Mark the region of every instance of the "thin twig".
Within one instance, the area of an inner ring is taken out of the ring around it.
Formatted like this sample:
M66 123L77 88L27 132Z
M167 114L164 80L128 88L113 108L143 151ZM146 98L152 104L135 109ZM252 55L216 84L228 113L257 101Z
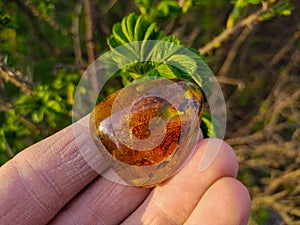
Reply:
M0 112L5 112L9 111L13 109L13 105L9 102L5 102L7 103L1 103L0 106Z
M274 55L272 59L268 65L268 68L271 68L279 62L281 58L283 58L287 53L290 49L292 49L295 44L300 37L300 29L298 29L293 35L293 37L289 39L289 41Z
M70 33L67 29L64 28L59 25L54 21L53 17L48 17L42 14L37 8L34 4L34 3L28 0L23 3L31 10L33 15L40 18L41 20L45 22L49 25L55 30L59 31L64 35L66 35Z
M288 181L286 180L295 179L299 180L300 176L300 169L297 170L293 171L292 171L284 175L273 180L268 186L265 191L266 196L267 195L271 195L269 194L275 193L276 189L282 184L286 183Z
M3 98L1 99L3 103L4 101L9 102L11 101L10 95L5 84L5 79L2 79L4 78L0 76L0 88L2 91Z
M266 108L268 112L273 113L272 107L270 106L274 105L274 101L278 98L274 98L276 93L281 93L282 88L285 81L291 77L289 76L288 76L293 68L298 65L296 64L299 53L299 49L295 49L293 53L291 55L289 62L281 72L278 78L269 94L264 101L264 108ZM263 111L259 111L256 115L252 117L247 126L246 126L240 130L241 133L245 133L245 131L250 130L252 129L254 125L261 121L269 120L270 114Z
M241 80L236 79L222 76L216 76L217 81L220 83L222 83L232 85L236 85L238 88L238 90L243 90L241 89L245 88L245 83Z
M198 36L199 36L199 34L201 30L200 26L196 26L190 34L189 34L185 40L183 38L183 42L186 43L187 46L189 47L193 46L193 44Z
M92 4L92 0L84 0L83 3L85 13L86 33L86 46L88 58L88 63L91 65L95 60L95 54L94 49L95 51L95 45L93 41L93 26L94 22L93 19ZM99 91L97 78L94 73L95 73L95 69L94 67L90 67L90 71L92 75L91 75L89 80L90 86L91 88L90 93L96 93Z
M0 78L1 76L4 80L9 81L15 85L17 87L19 87L24 94L28 94L31 92L32 86L25 78L24 80L24 75L19 71L13 71L1 63L0 64Z
M75 60L75 64L78 65L82 65L83 63L81 45L80 36L79 34L80 14L82 10L82 0L78 0L75 7L73 20L72 21L72 31L73 41L73 45Z
M105 6L104 6L101 14L102 16L108 13L111 8L119 1L117 0L110 0L110 2L109 0Z
M57 64L54 68L55 73L58 69L64 68L72 70L86 70L88 67L88 65L84 64L74 64L76 65L72 64Z
M249 26L246 26L234 43L227 56L225 60L218 73L219 76L226 76L236 56L241 45L242 45L249 35L251 33L253 26L251 23Z
M14 157L15 155L7 141L5 143L7 155L10 159Z
M199 51L201 54L205 54L215 48L216 44L222 43L223 42L229 38L232 34L241 28L249 25L259 21L259 20L261 16L262 15L273 8L281 2L278 3L273 5L272 7L268 6L268 5L263 7L255 13L245 18L237 23L233 26L226 29L220 34L217 36L210 42L203 47L199 49Z
M30 28L32 29L33 33L35 36L34 40L39 43L44 50L49 53L58 51L56 50L58 49L54 49L50 42L49 43L48 39L43 33L40 29L40 27L32 11L25 5L23 1L19 0L15 0L19 10L20 10L25 14L28 19L29 23L31 24Z
M259 131L261 132L256 132L250 135L241 137L232 138L225 140L231 145L242 145L246 144L255 143L264 140L266 137L266 133L269 133L271 128L269 127L264 128L266 129ZM277 132L281 131L285 129L294 129L299 127L299 124L296 124L283 122L283 123L278 124L273 126L272 129L273 132Z
M88 59L89 64L93 63L95 59L95 55L94 51L95 47L93 40L93 18L92 5L91 0L85 0L83 1L85 14L86 32L86 44Z

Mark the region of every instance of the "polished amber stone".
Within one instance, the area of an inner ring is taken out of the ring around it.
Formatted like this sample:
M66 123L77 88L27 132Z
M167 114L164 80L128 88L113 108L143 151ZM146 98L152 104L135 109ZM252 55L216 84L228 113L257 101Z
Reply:
M202 97L201 91L197 85L191 82L179 80L166 81L162 80L152 80L137 83L124 88L111 94L98 104L94 109L90 117L90 129L96 143L100 146L100 141L102 147L99 149L106 158L111 161L111 165L120 176L127 182L136 186L152 186L151 179L156 183L165 179L176 171L184 161L188 154L189 149L183 146L195 139L193 136L199 127L190 118L190 113L196 113L198 123L201 119ZM177 97L174 89L170 88L164 88L164 85L170 85L170 82L174 83L183 90L182 95ZM156 172L165 174L159 174L155 180ZM155 93L156 89L164 93ZM148 92L151 93L144 96L141 95ZM150 167L143 169L138 169L142 167Z

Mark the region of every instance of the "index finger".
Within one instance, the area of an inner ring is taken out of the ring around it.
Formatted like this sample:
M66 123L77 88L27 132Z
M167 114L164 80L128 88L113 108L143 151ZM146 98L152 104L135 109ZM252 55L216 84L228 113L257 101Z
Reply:
M94 179L99 175L88 164L80 152L81 148L91 149L89 157L93 157L95 146L90 144L92 141L86 126L76 126L77 132L76 136L73 131L74 125L73 124L48 138L24 150L15 157L0 168L0 224L44 224L50 221L65 204L69 201L81 190ZM99 164L103 171L106 167L105 163L100 159Z

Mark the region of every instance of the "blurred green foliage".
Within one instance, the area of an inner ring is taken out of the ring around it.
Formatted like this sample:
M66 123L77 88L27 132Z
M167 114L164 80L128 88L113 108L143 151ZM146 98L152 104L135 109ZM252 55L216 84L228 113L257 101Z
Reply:
M25 148L63 128L71 123L73 97L77 84L91 59L90 47L96 57L114 47L123 44L125 37L119 35L126 35L122 32L122 24L113 26L131 13L141 14L152 22L141 21L141 29L148 29L139 33L149 32L149 39L163 35L157 31L158 28L164 32L164 38L169 37L174 41L198 49L215 38L218 34L236 27L247 17L260 13L258 22L269 21L279 15L290 16L295 8L290 0L196 0L135 0L103 1L97 0L89 1L92 9L91 21L89 20L85 6L81 0L72 1L44 0L11 1L7 0L0 0L0 65L3 72L0 78L0 166ZM258 92L262 92L266 84L261 82L257 87L247 87L241 91L240 98L236 103L237 107L248 110ZM241 179L250 186L255 186L257 172L250 170L243 170L240 175ZM271 213L266 207L252 215L257 224L265 224ZM132 69L132 73L123 76L123 82L131 81L144 66L137 64L135 68L128 68L127 72ZM227 55L229 47L225 45L223 50L214 54L221 58ZM250 50L250 56L257 62L262 63L261 56ZM208 62L217 72L216 57L208 57ZM173 75L178 76L177 72L161 65L157 70L168 71ZM209 126L203 127L207 132L216 133L217 128ZM266 111L265 102L256 102L261 111ZM261 122L257 122L254 129L262 130L265 124ZM219 42L213 47L219 50L222 46L223 42ZM258 39L250 44L260 45L262 40ZM211 120L208 114L204 114L203 120ZM92 25L92 30L87 29L89 21ZM262 175L263 179L270 174ZM133 36L128 38L141 39ZM132 21L137 22L132 16ZM7 75L10 70L11 76Z
M51 82L47 82L47 84L36 84L31 91L30 94L15 93L17 96L14 101L14 107L6 110L4 112L0 112L0 121L1 125L0 130L0 138L1 142L0 149L0 159L2 164L15 154L22 150L26 147L42 139L56 131L65 127L71 123L71 113L74 92L77 84L80 78L79 74L62 69L57 72L56 78Z

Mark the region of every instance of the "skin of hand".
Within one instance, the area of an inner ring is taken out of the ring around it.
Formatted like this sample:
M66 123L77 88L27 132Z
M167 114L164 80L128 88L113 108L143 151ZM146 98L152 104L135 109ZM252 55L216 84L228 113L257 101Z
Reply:
M59 225L86 224L91 225L95 224L154 225L182 224L191 225L246 225L248 220L250 208L250 198L247 190L236 178L238 167L237 160L232 148L222 140L216 139L205 139L200 141L193 156L183 168L174 176L153 188L139 188L115 183L102 177L91 168L82 155L79 149L84 147L92 141L87 129L79 126L75 129L81 129L79 137L74 134L72 125L21 152L0 168L0 224L9 225L34 225L44 224ZM219 148L217 156L203 172L198 169L205 152L214 152L216 148Z

